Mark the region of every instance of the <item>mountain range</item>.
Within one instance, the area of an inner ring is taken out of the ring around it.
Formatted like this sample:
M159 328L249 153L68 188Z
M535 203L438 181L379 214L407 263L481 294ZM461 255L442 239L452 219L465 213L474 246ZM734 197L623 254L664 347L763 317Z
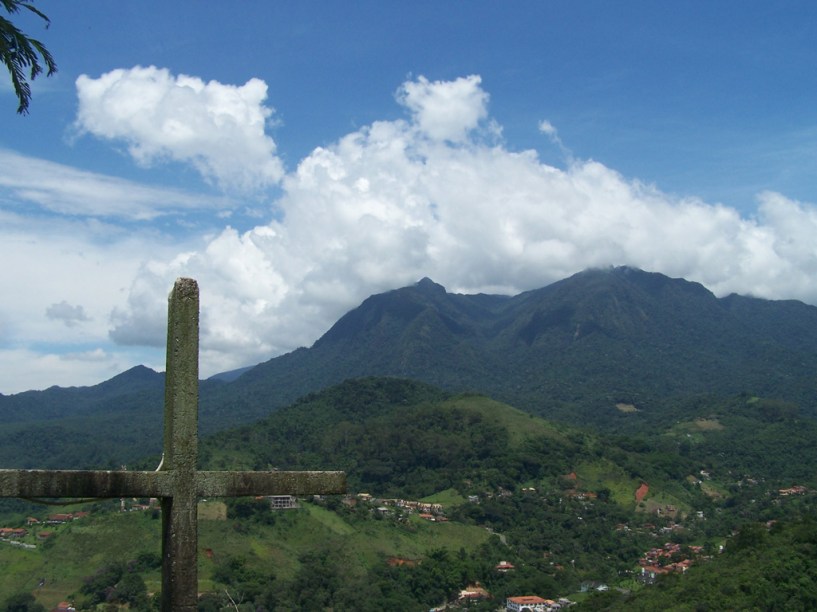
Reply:
M649 412L670 400L703 394L730 394L745 392L806 403L813 395L811 376L817 366L817 308L793 301L770 301L734 295L719 299L700 284L625 267L586 271L546 287L514 296L450 294L427 278L415 285L373 296L344 316L309 349L302 349L256 366L239 379L242 393L271 398L286 394L288 400L351 377L383 374L421 380L451 391L474 391L486 394L539 415L575 423L608 424L620 415L615 404L626 403Z
M627 267L588 270L542 288L513 296L452 294L426 277L412 286L373 295L338 320L315 344L267 361L245 371L217 376L201 382L200 427L203 434L255 421L301 397L348 379L366 376L388 376L418 380L452 392L478 392L551 420L612 431L633 431L667 424L705 397L725 397L741 394L778 399L807 416L817 413L812 380L817 367L817 308L795 301L773 301L735 295L718 298L700 284ZM94 387L57 388L0 397L0 416L5 424L0 437L0 465L7 467L114 467L160 449L164 375L138 366Z

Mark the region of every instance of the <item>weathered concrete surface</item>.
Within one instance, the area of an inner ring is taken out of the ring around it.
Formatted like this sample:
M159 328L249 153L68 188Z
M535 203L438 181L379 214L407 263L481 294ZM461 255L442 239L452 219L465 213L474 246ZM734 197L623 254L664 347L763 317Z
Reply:
M16 470L0 470L0 497L48 497L52 498L69 497L91 497L100 498L131 497L160 497L172 494L173 488L173 476L168 473L132 471Z
M309 472L285 471L255 472L215 472L201 471L196 474L196 493L198 497L231 497L253 495L309 495L321 490L325 494L341 494L346 492L346 476L344 472L321 471Z
M195 489L195 476L197 461L199 290L195 279L178 278L168 298L168 323L164 426L164 457L161 469L175 473L175 490L173 496L162 497L162 547L163 563L162 610L197 610L197 501Z
M0 470L0 497L61 498L72 497L97 498L140 497L176 497L183 479L192 479L194 503L201 497L230 497L256 495L278 495L343 494L347 488L345 472L331 471L302 472L298 471L241 472L201 471L185 476L173 471L148 472L142 471L25 470Z

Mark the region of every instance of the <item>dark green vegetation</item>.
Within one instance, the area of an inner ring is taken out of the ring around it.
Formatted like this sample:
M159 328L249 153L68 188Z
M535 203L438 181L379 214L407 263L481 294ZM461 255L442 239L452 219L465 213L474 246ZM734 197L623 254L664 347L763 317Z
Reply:
M164 392L164 375L140 366L93 387L67 388L52 387L44 391L31 391L10 396L0 396L0 412L4 426L0 432L0 464L4 467L39 468L45 467L80 468L115 468L145 455L145 441L156 441L149 450L160 450ZM94 432L93 444L88 443L88 432Z
M55 60L47 49L40 41L25 34L6 17L0 16L0 60L7 67L18 102L17 112L21 114L27 113L31 97L31 89L29 81L35 79L43 70L44 64L47 76L53 75L57 69ZM47 16L33 5L33 1L11 0L0 0L0 6L11 16L23 9L42 19L47 27L50 22Z
M202 382L200 424L204 434L252 422L311 393L353 377L388 375L420 380L453 392L478 392L553 421L630 435L661 431L699 406L722 402L742 393L794 403L806 415L816 415L812 373L817 371L817 308L797 302L761 300L733 295L719 300L701 285L628 268L587 271L544 288L512 297L450 294L427 278L410 287L372 296L342 318L313 345L263 363L238 376L225 375ZM11 467L112 467L131 463L146 452L159 452L161 443L162 376L144 368L136 368L98 386L78 389L54 389L0 397L0 415L5 425L0 438L0 465ZM85 444L88 431L94 431L98 444Z
M693 567L684 575L669 575L650 588L645 588L634 594L623 594L615 591L595 595L577 609L647 612L658 610L689 611L706 610L817 610L817 524L810 518L789 523L778 523L769 527L759 524L746 524L728 541L724 551L715 561Z
M788 584L810 588L814 567L802 560L814 542L808 536L817 478L806 466L815 466L817 427L791 403L748 396L689 404L687 417L650 436L603 435L545 421L482 396L449 393L422 383L390 378L353 380L309 396L253 425L217 434L201 443L203 468L315 468L348 470L351 494L367 492L380 500L330 498L302 503L301 509L270 513L263 502L247 499L228 502L226 521L206 506L200 528L200 587L211 593L201 601L201 610L233 609L230 598L250 609L424 610L452 599L468 584L479 582L493 597L471 609L494 610L505 597L522 594L581 599L581 586L602 583L627 589L629 595L599 595L585 600L590 609L630 605L652 610L651 597L693 598L695 576L734 576L723 591L715 579L705 583L726 609L733 594L739 608L766 607L771 589L753 581L755 575L786 572ZM49 606L71 594L78 605L89 607L102 600L148 610L159 580L155 561L159 546L157 511L119 513L116 502L97 505L94 516L53 528L55 535L46 545L27 535L39 547L32 552L0 543L0 592L29 591ZM638 561L646 551L669 541L702 547L712 558L680 578L671 576L645 588L637 581ZM398 498L442 503L447 522L430 522L382 499ZM7 526L33 513L42 516L50 511L26 507L5 515ZM791 609L810 608L787 586L781 593ZM808 487L804 493L781 497L778 489L795 485ZM645 482L650 490L639 504L634 492ZM494 569L501 560L516 567L504 573ZM761 555L762 546L773 546L775 555ZM734 528L740 531L737 539L727 539ZM725 542L725 554L713 553Z

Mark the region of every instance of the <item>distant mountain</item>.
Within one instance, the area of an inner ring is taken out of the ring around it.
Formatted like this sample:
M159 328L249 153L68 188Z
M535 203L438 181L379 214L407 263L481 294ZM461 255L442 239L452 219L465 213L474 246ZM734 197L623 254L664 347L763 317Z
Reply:
M207 380L213 381L217 381L230 382L236 379L246 372L253 368L254 366L245 367L215 374L208 378Z
M104 382L94 386L65 388L54 386L42 391L28 391L12 395L0 395L0 420L5 423L10 423L80 417L98 414L107 414L136 410L143 411L152 406L158 409L160 415L163 400L164 374L158 373L144 366L137 366Z
M701 396L729 397L741 393L795 402L806 415L817 415L813 380L817 365L817 308L793 301L772 301L734 295L719 299L700 284L626 267L589 270L548 286L514 296L451 294L427 277L414 285L372 296L338 320L311 348L301 348L248 369L216 376L201 383L200 427L203 434L259 419L305 395L355 377L392 376L422 381L452 392L475 391L536 414L574 424L624 431L663 426L677 418ZM49 466L72 455L79 464L88 432L103 436L103 443L120 449L111 461L127 461L137 452L157 452L161 445L162 375L145 368L136 368L94 387L48 390L0 397L0 414L6 426L0 436L0 446L12 444L0 458L5 464L17 441L36 435L32 429L49 420L53 440L65 440L44 457Z
M418 379L453 391L477 391L538 414L581 424L616 425L633 417L616 409L616 403L632 404L650 419L661 415L668 404L699 394L726 395L743 392L792 400L815 414L813 374L817 368L817 308L797 302L764 300L733 295L720 300L700 284L626 267L586 271L549 286L512 297L450 294L427 278L415 285L373 296L344 316L309 349L301 349L258 365L221 391L273 409L308 392L357 376L388 375Z

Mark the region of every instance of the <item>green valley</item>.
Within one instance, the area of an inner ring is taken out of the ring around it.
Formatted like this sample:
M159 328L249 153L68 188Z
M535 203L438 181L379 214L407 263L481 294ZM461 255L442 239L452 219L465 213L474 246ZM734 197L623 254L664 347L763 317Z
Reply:
M639 436L607 435L549 422L478 394L453 394L425 384L396 378L368 378L348 381L304 398L256 423L202 439L200 457L202 468L301 469L341 469L348 472L349 496L298 500L298 508L272 511L267 499L211 500L201 504L199 563L201 609L356 609L422 610L456 601L462 589L478 583L490 597L470 601L470 609L495 610L510 595L533 594L552 599L567 597L593 610L650 597L666 579L681 586L703 571L713 571L736 557L717 553L721 546L734 551L732 533L759 533L758 538L776 537L767 524L784 531L811 514L817 479L805 466L815 464L806 443L816 438L817 426L791 404L741 395L724 401L701 399L686 408L687 417L666 428ZM118 500L88 505L89 515L59 525L25 524L30 517L46 521L55 510L8 500L2 517L7 528L27 528L27 535L0 542L0 590L11 595L33 594L46 607L68 599L86 610L103 604L153 610L150 594L158 590L159 510L141 507L122 513ZM640 559L667 542L703 550L687 575L659 579L657 585L644 585ZM589 596L600 584L613 591ZM11 544L12 540L37 546L30 550ZM802 565L803 580L810 580L810 566ZM155 466L157 459L147 457L143 467ZM513 569L498 569L503 561Z

